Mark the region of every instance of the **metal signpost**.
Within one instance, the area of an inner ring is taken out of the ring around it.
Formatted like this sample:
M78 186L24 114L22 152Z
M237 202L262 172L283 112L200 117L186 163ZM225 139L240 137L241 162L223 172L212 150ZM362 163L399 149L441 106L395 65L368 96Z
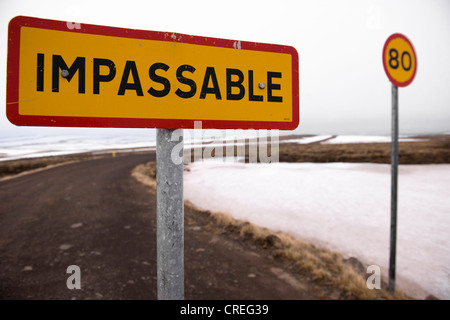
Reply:
M170 160L173 148L179 143L179 140L174 141L172 137L174 133L175 129L157 129L157 149L156 154L157 174L156 178L157 182L157 267L158 289L158 299L165 300L182 300L184 297L184 211L183 188L183 161L176 163ZM183 139L182 133L179 138Z
M23 126L143 128L157 128L157 245L158 299L184 299L184 246L183 161L174 160L173 150L182 140L182 128L195 129L195 123L201 121L203 129L269 129L292 130L299 125L299 99L298 54L294 47L288 46L211 38L172 33L119 28L17 16L10 21L8 32L7 93L7 117L13 124Z
M389 271L389 280L388 291L395 292L396 247L397 231L397 201L398 179L398 139L399 131L398 126L399 120L398 113L398 87L404 87L410 84L413 80L415 76L417 68L417 60L415 50L411 43L404 35L396 33L390 36L384 44L383 53L383 65L386 73L392 84L392 109L391 148L391 210L390 233L390 248Z

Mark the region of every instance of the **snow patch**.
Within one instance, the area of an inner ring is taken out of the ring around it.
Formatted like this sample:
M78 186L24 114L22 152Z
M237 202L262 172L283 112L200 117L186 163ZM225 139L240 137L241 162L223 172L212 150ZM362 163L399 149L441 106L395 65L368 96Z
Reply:
M276 231L281 231L341 253L346 257L355 257L369 265L375 264L381 267L384 280L388 276L390 228L390 165L361 163L286 163L252 164L205 162L196 162L189 165L189 172L185 172L184 189L185 198L200 209L228 213L237 219L247 220L255 224ZM450 188L450 164L437 165L399 165L397 248L397 284L415 283L426 291L442 299L450 299L450 198L448 192Z

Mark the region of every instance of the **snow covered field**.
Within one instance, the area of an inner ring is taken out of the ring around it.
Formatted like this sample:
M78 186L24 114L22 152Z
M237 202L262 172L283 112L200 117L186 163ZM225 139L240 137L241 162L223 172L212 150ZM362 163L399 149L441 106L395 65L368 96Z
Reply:
M368 266L374 264L381 267L383 279L388 280L390 212L390 165L383 164L341 163L283 163L261 164L224 163L217 160L189 163L190 172L185 173L184 189L185 198L201 209L232 214L230 215L276 231L280 230L329 249L341 252L346 257L356 257ZM438 165L402 165L399 169L399 178L396 281L398 287L418 298L423 298L430 293L441 299L450 299L450 164Z
M35 136L13 137L0 138L0 161L7 160L11 160L25 158L31 158L72 154L86 152L104 150L128 149L137 148L155 148L156 144L155 139L146 135L141 137L131 136L120 136L92 137L80 135L68 135L66 136Z

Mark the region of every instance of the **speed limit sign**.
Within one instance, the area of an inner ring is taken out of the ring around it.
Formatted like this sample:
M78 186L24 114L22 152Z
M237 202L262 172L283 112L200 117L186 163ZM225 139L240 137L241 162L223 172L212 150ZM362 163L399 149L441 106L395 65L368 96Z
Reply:
M397 33L391 35L384 44L383 53L383 65L386 73L391 82L398 87L404 87L410 84L413 80L415 76L417 68L417 57L412 43L402 34Z
M398 125L399 121L398 102L398 87L406 87L412 82L415 76L417 68L417 57L412 43L403 34L395 33L390 36L386 41L383 48L383 66L386 73L392 84L392 129L391 152L391 216L390 239L389 279L388 291L395 292L396 247L397 217L397 197L398 175L398 140L399 130Z

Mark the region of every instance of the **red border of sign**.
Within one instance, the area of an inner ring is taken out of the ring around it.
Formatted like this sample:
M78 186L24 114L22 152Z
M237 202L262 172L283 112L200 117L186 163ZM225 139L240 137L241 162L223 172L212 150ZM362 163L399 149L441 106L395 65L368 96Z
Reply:
M396 33L389 36L389 37L386 41L383 48L382 57L383 65L385 72L392 83L398 87L405 87L409 85L414 79L416 74L417 68L418 63L416 53L414 47L407 37L402 34L398 33ZM385 57L385 52L389 43L396 38L401 38L404 40L411 46L413 53L415 61L415 66L412 77L407 81L405 82L399 82L392 78L388 71L384 57Z
M80 29L68 29L67 22L22 16L18 16L9 21L8 40L7 81L7 106L6 111L9 121L16 125L23 126L85 127L145 128L194 128L194 121L202 121L202 129L269 129L294 130L299 125L299 90L298 53L294 47L288 46L241 41L241 49L267 52L286 53L292 55L292 64L293 118L291 122L240 121L174 119L107 118L97 117L36 116L20 115L18 111L19 83L20 29L23 26L62 31L129 38L178 42L217 47L232 48L237 40L230 40L187 35L169 32L159 32L84 24L80 24ZM175 34L175 40L171 37Z

